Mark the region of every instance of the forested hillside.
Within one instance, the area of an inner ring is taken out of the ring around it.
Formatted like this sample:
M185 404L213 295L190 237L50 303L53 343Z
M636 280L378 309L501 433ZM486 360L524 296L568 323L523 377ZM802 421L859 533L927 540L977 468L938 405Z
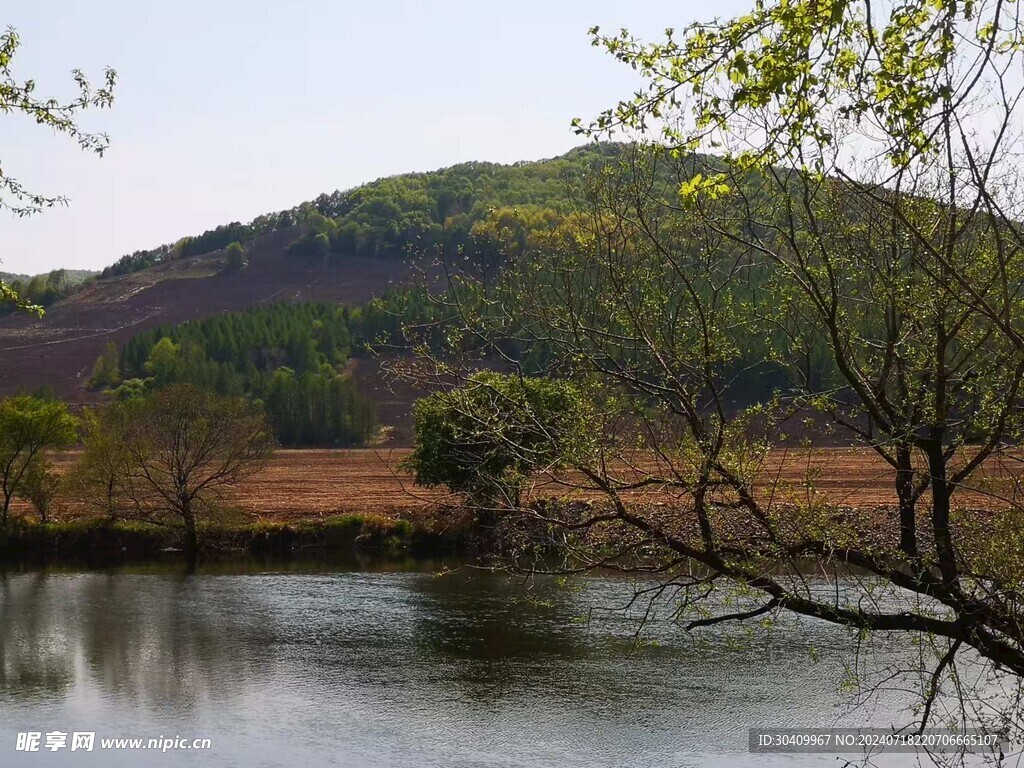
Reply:
M353 333L360 335L362 312L342 306L306 302L297 304L279 303L174 326L161 326L133 337L120 352L111 342L93 368L92 386L110 388L120 399L130 399L143 391L186 382L221 395L249 397L264 406L280 442L286 445L363 445L372 437L375 427L374 404L358 392L345 367L353 348Z
M375 402L361 388L351 373L354 353L365 353L374 343L397 344L401 336L399 326L404 317L423 323L437 318L437 310L421 290L392 291L360 307L320 302L277 302L195 321L161 325L135 335L120 347L110 340L93 366L89 387L124 401L170 385L185 383L222 396L245 396L265 409L280 444L292 446L362 446L374 437L377 427Z
M511 208L540 222L570 208L569 191L572 181L620 151L619 145L586 145L555 159L506 165L481 162L465 163L428 173L413 173L381 179L347 191L325 194L289 210L259 216L246 224L235 222L160 247L127 255L103 271L102 278L126 274L174 259L181 259L223 249L235 241L243 245L264 234L299 227L299 233L288 249L291 254L328 260L354 255L399 259L413 250L424 251L436 246L460 247L475 239L484 241Z
M602 177L601 170L629 158L626 145L586 145L555 159L509 165L467 163L428 173L414 173L378 180L352 190L324 195L287 211L261 216L247 224L231 223L169 245L125 257L65 300L54 303L41 320L19 313L0 322L0 349L12 365L0 374L0 393L47 386L71 402L97 402L103 392L157 378L153 350L166 337L160 354L173 360L168 379L191 381L225 394L244 393L274 409L279 439L286 444L351 444L366 441L373 420L349 414L368 411L359 397L374 399L387 427L407 422L409 404L384 391L373 363L346 370L347 355L371 338L403 345L402 323L424 321L432 347L444 332L433 307L420 292L410 291L409 255L467 256L485 269L534 249L559 249L580 235L579 206L587 207L587 186ZM738 365L729 390L737 400L756 400L785 382L781 371L753 363L753 354ZM300 326L254 329L273 315L267 305L309 303L347 307L337 327L333 317L304 318ZM515 357L529 372L544 372L549 356L546 345L505 339L479 354ZM666 163L655 179L671 203L679 184L672 173L686 170ZM330 397L346 401L343 411L326 418L318 402ZM28 298L44 305L68 292L42 294L34 288L25 292ZM66 286L68 282L55 272L35 286ZM107 374L92 368L102 353L108 359ZM711 158L693 157L686 165L713 166ZM351 382L368 375L370 382L360 393Z
M33 276L4 273L0 273L0 280L8 285L23 299L32 304L47 307L66 297L97 275L97 271L57 269L48 273ZM0 313L14 311L14 302L0 302Z

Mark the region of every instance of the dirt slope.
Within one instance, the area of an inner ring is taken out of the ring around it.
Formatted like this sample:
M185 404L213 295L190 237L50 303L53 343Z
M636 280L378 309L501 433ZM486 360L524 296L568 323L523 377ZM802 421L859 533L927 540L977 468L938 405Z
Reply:
M313 300L362 304L409 275L401 263L355 256L328 268L307 266L286 255L285 250L297 233L293 230L281 230L258 239L248 246L250 267L238 273L223 273L224 251L168 263L140 272L98 282L49 309L42 319L18 315L0 318L0 395L47 385L72 403L92 402L98 397L84 388L96 359L109 339L120 345L140 331L156 325L181 322L279 300Z

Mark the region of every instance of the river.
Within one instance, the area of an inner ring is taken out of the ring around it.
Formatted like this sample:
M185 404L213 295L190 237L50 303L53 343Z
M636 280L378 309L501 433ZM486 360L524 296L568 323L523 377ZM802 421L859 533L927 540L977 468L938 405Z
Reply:
M749 635L735 627L716 627L689 634L668 620L664 605L635 640L636 617L602 609L623 605L634 586L620 577L520 580L467 568L441 577L430 563L355 569L298 564L283 567L235 566L187 575L162 567L99 572L35 571L0 575L0 766L328 766L420 768L458 766L604 767L842 765L835 755L753 755L748 753L747 728L850 725L885 726L898 721L904 695L894 691L859 707L841 690L844 677L856 657L849 633L820 622L791 619L783 629ZM96 733L94 750L16 751L18 732ZM100 749L100 738L210 739L210 749L150 751ZM855 659L864 668L881 668L900 651L883 637ZM879 765L908 764L906 754Z

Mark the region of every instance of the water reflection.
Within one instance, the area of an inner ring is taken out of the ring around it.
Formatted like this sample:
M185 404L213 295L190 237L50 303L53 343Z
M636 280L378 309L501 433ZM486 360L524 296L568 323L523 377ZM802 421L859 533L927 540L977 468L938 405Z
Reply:
M67 643L64 628L52 621L47 612L28 608L46 602L51 591L47 578L41 574L12 578L0 573L0 690L13 695L31 697L45 694L58 695L70 688L75 681L73 648Z
M437 676L438 685L477 700L494 702L502 698L540 689L568 696L581 695L580 676L566 673L575 667L569 660L584 661L590 653L586 629L572 591L551 581L525 584L517 580L500 579L468 569L415 582L415 640L421 657L440 667L445 673Z
M656 621L648 628L648 645L633 643L634 624L612 613L590 613L592 607L621 604L631 588L618 580L592 578L566 586L543 580L526 585L469 568L440 578L429 572L313 569L303 573L133 573L25 574L0 576L0 751L5 766L18 730L96 730L99 735L186 734L213 738L217 756L179 753L169 765L503 766L508 765L566 766L771 765L746 753L746 729L753 724L794 725L831 724L845 712L836 690L848 659L848 642L841 630L809 622L796 623L775 638L734 645L721 635L699 645L668 622ZM79 755L20 755L26 764L88 765ZM131 752L96 755L97 765L138 765ZM861 724L885 724L891 711L858 714ZM835 764L833 756L810 756L803 764ZM807 650L812 644L823 661L812 664ZM796 764L784 756L776 764Z

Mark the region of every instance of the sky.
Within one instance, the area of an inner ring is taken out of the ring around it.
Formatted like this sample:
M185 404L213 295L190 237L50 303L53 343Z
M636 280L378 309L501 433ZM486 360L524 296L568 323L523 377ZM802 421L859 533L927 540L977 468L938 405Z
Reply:
M632 71L590 43L587 30L594 25L653 38L711 13L729 16L750 6L745 0L721 0L713 6L692 2L601 0L521 0L514 3L381 0L370 2L201 0L98 2L48 0L7 5L0 22L15 28L23 42L12 66L14 78L37 80L37 95L72 96L71 69L78 66L99 82L104 66L116 68L119 77L113 109L81 114L81 127L110 134L111 147L103 158L80 151L74 142L17 115L1 115L0 158L4 172L37 193L68 196L70 205L23 219L0 214L0 271L34 274L57 268L100 269L127 253L149 248L229 222L291 207L320 194L400 173L431 170L470 160L509 162L554 157L583 142L570 128L572 117L588 118L632 93L641 83Z

